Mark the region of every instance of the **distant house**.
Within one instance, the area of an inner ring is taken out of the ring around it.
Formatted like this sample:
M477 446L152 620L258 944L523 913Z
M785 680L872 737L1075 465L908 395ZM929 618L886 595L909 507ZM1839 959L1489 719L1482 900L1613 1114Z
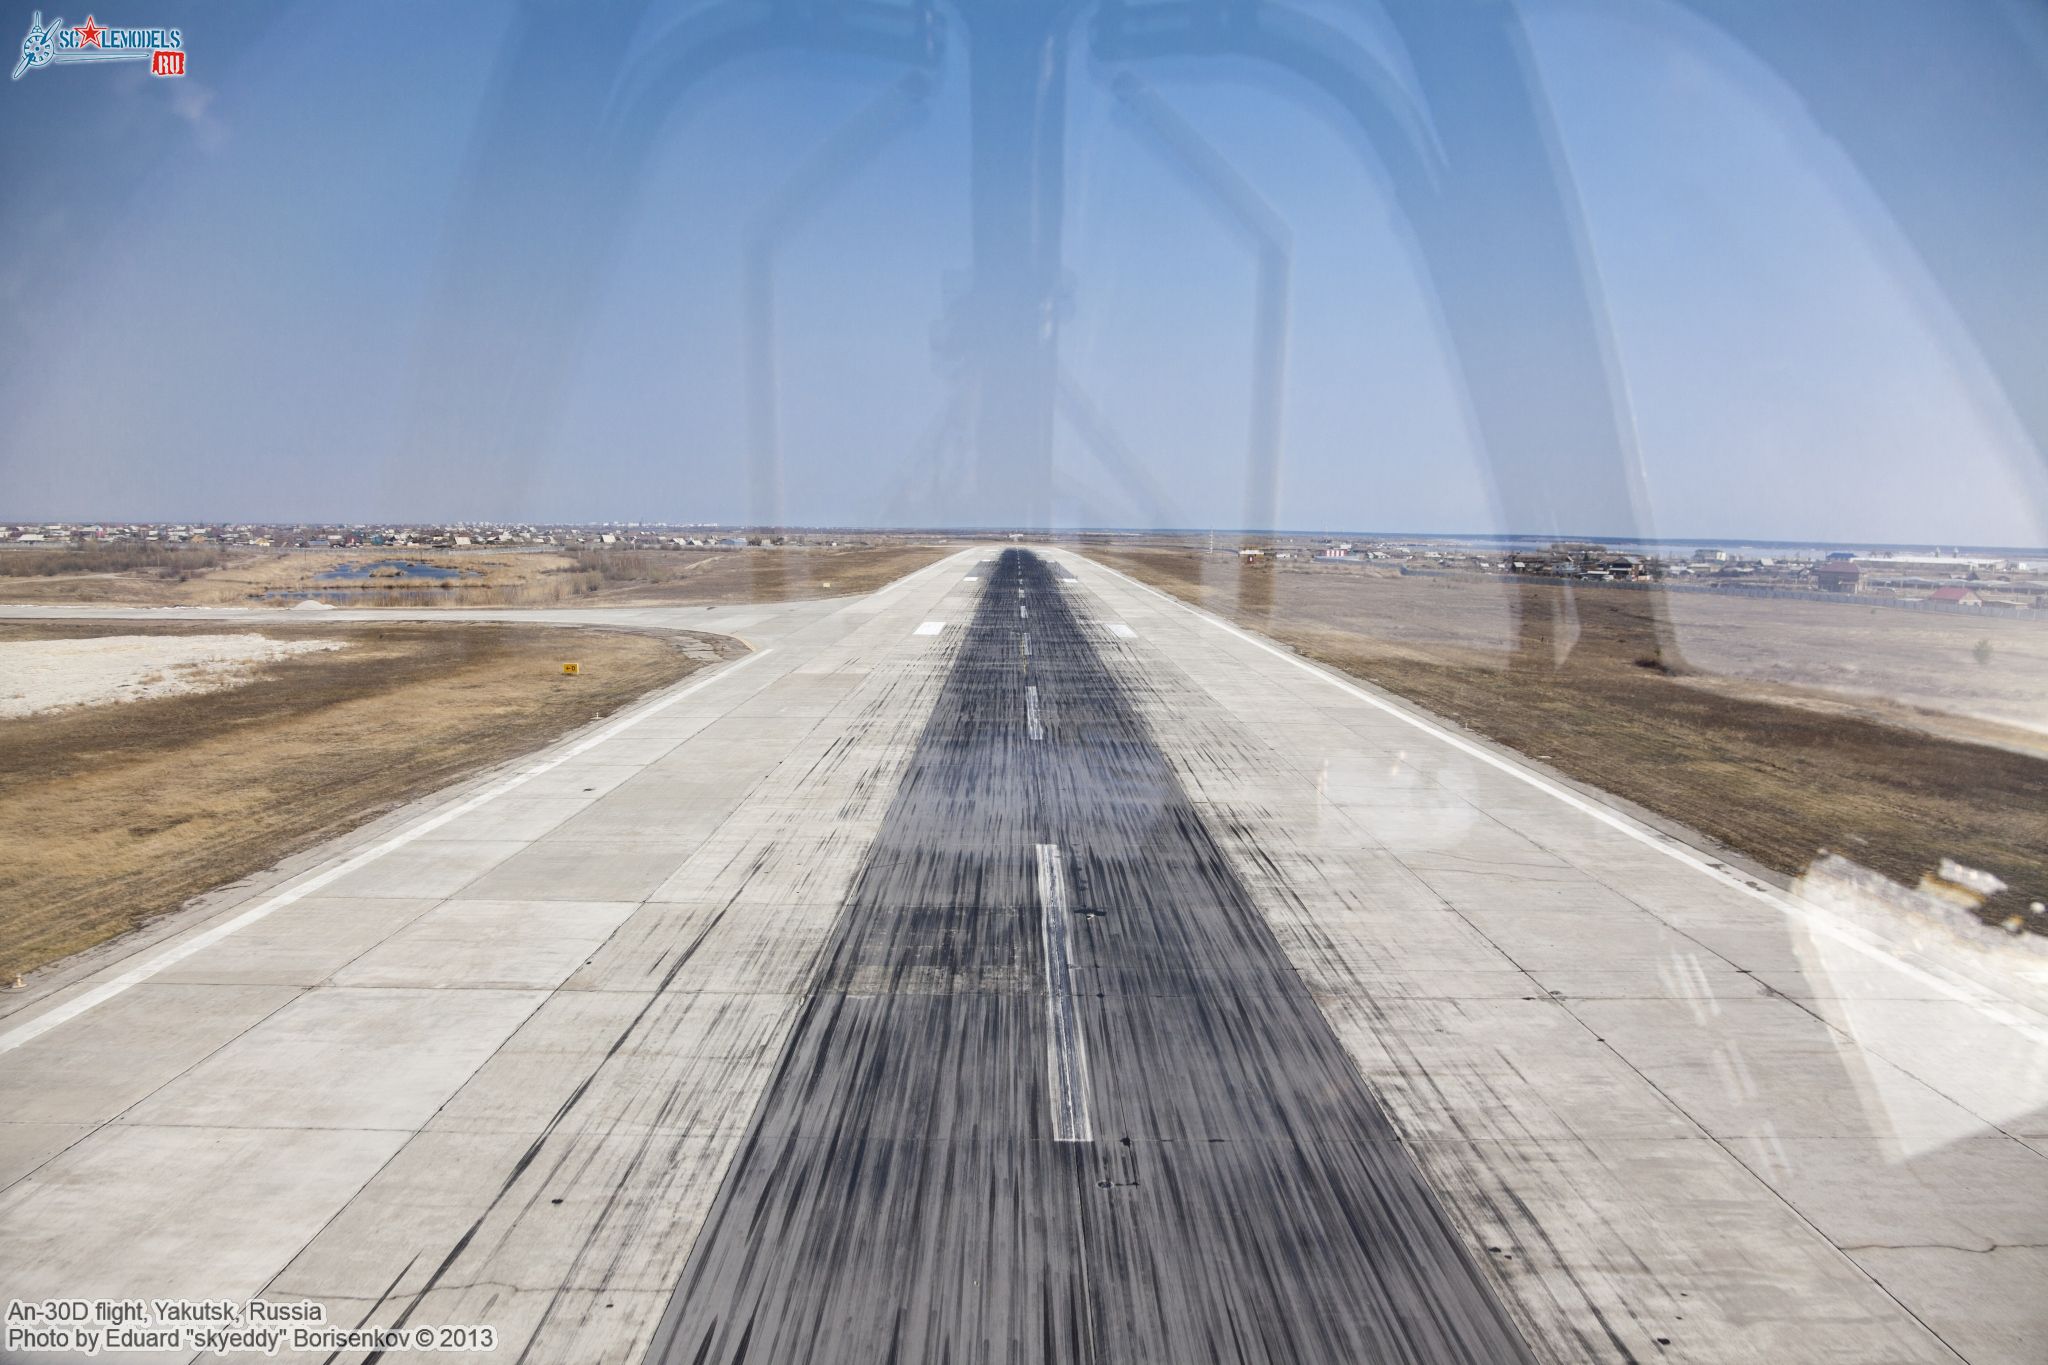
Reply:
M1850 593L1857 591L1861 582L1861 571L1852 561L1831 559L1816 566L1813 572L1816 584L1825 591Z
M1974 589L1960 585L1952 585L1936 589L1927 600L1973 607L1982 605L1982 599Z

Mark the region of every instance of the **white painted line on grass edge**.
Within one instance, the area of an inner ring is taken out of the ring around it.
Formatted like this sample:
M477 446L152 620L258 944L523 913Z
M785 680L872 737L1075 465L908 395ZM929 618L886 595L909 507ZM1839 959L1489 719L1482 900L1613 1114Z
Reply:
M242 929L513 790L598 745L621 734L650 717L767 656L773 650L763 649L590 735L558 755L519 772L458 803L325 870L303 878L254 907L218 925L187 938L146 961L0 1035L0 1054L13 1050Z
M896 595L913 583L922 582L925 578L939 575L947 570L949 564L962 556L951 554L892 581L866 595L850 599L842 611L857 606L877 607L892 604Z

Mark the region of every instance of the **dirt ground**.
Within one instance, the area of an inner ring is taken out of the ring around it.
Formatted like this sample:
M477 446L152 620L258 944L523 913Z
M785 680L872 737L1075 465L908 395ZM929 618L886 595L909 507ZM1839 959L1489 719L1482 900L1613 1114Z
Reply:
M0 722L0 976L30 970L133 928L212 888L237 880L477 769L518 756L743 646L714 637L592 628L394 622L388 625L264 625L269 637L347 641L345 650L295 655L268 665L256 680L233 690L89 707ZM218 625L120 622L0 623L0 641L218 630ZM581 676L564 677L559 665L574 659Z
M691 549L578 551L471 549L435 551L383 548L340 550L242 550L161 554L146 563L99 569L92 550L12 550L0 556L0 604L27 605L217 606L280 605L308 596L351 607L547 607L566 603L719 604L866 593L941 557L951 547L922 541L886 540L857 546L800 545L698 550ZM356 578L329 578L337 569L372 566L387 561L422 564L454 576L436 579L403 578L387 571Z
M174 556L161 563L109 571L76 572L78 565L91 563L96 551L50 550L8 552L0 564L15 571L0 577L0 603L15 605L202 606L290 606L293 599L315 594L338 605L407 607L553 605L586 591L567 556L546 552L376 550L239 550L211 552L206 558ZM337 570L393 560L424 564L456 575L445 580L402 580L392 574L342 580L323 577ZM26 572L39 561L62 571L42 574Z
M1082 546L1090 555L1143 581L1227 616L1592 784L1697 830L1779 872L1795 876L1827 849L1912 886L1944 856L1995 873L2010 886L1983 909L1990 921L2048 897L2048 761L2039 755L2040 698L2048 684L2048 629L2031 622L1968 619L1810 603L1721 599L1607 588L1369 574L1342 568L1240 569L1235 556L1190 548ZM1534 664L1510 653L1518 607L1541 623L1542 654ZM1656 656L1652 612L1674 602L1666 652ZM2048 916L2027 916L2031 927L2048 931Z
M576 555L577 568L598 575L598 590L581 600L608 604L724 604L777 601L866 594L932 563L958 547L939 543L909 543L854 547L778 547L744 550L589 551Z

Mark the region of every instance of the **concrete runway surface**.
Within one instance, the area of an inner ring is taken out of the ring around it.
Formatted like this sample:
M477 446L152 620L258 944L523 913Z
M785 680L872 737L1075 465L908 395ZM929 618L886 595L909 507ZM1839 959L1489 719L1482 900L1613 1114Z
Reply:
M758 648L594 728L297 859L0 1001L0 1299L304 1299L344 1326L489 1325L495 1350L433 1354L505 1361L2038 1361L2048 1327L2048 1024L2040 989L1757 888L1668 836L1433 721L1070 554L968 550L863 599L766 607L516 613L518 620L622 620L740 634ZM419 1352L356 1350L284 1358L402 1361ZM262 621L264 612L134 614Z

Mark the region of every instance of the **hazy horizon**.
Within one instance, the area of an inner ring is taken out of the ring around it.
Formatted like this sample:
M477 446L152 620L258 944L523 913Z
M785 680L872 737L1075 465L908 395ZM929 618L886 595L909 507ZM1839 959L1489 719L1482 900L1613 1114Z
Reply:
M1479 115L1525 119L1545 161L1527 189L1558 204L1557 278L1488 277L1490 206L1453 199L1418 219L1414 187L1329 99L1245 59L1103 56L1076 27L1058 69L1060 167L1042 298L1062 390L1045 469L1021 470L989 446L988 392L1013 377L989 347L976 291L971 38L956 17L917 85L877 57L769 53L716 72L665 101L638 101L697 5L599 4L574 42L545 39L554 11L456 2L436 12L453 43L391 44L418 13L407 6L162 5L149 18L186 27L187 78L92 67L33 72L7 87L9 200L0 205L0 496L43 521L119 510L146 520L409 522L659 519L824 526L1139 527L1256 521L1403 525L1411 535L1554 534L1604 524L1612 537L1887 543L2048 544L2037 307L2048 280L2048 165L2034 132L2048 125L2048 10L1873 0L1833 50L1825 86L1798 62L1823 24L1804 11L1734 20L1720 0L1517 5L1511 66L1428 68L1404 40L1406 5L1307 7L1380 63L1413 108L1429 186L1532 174L1461 151L1459 115L1441 92L1481 88ZM1255 474L1261 271L1286 263L1273 479ZM771 320L769 399L750 408L749 316ZM1232 191L1191 171L1172 138L1200 142ZM1533 114L1494 90L1503 69L1533 83ZM1891 98L1898 63L1912 63L1921 97ZM762 311L746 263L773 263ZM762 493L763 420L780 461Z
M1708 545L1733 548L1837 549L1863 546L1877 552L1919 549L2048 555L2048 544L2033 545L1924 539L1892 541L1706 534L1645 536L1582 530L1541 531L1380 529L1339 526L1247 527L1070 525L1030 528L1003 525L943 524L784 523L774 524L624 517L420 520L244 517L147 518L107 516L0 517L0 525L249 526L366 529L384 527L393 529L530 527L538 530L607 527L819 535L837 533L907 536L958 536L1017 535L1059 537L1078 535L1190 537L1194 536L1356 538L1392 541L1421 540L1455 543L1483 543L1532 540L1662 546Z

